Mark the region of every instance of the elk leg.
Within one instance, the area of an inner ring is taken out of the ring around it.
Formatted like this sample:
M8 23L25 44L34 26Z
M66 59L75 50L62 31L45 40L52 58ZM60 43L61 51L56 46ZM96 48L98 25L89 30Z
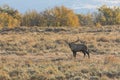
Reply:
M76 58L76 52L74 50L73 53L74 58Z
M89 52L88 51L84 51L87 53L88 57L89 59L90 57Z
M84 59L86 54L84 51L82 51L84 54Z

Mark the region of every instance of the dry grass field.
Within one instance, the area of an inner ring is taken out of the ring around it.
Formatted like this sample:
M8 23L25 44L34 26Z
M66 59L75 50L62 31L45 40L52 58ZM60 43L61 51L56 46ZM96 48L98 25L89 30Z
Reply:
M1 30L0 33L0 80L120 80L120 26L116 25L117 26L106 26L98 28L94 27L90 27L70 28L46 28L36 27L28 28L24 27L12 29L5 30ZM72 53L68 46L65 42L65 40L68 40L69 42L74 41L78 38L79 36L79 39L85 42L85 43L88 47L90 54L91 58L89 60L86 56L86 58L83 58L83 53L79 52L76 59L73 58Z

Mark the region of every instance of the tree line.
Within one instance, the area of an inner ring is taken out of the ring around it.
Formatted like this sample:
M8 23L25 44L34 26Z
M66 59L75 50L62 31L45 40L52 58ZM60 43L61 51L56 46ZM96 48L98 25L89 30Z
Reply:
M98 7L98 12L85 14L78 14L74 13L74 11L64 6L55 7L50 9L45 9L47 10L40 12L35 11L37 10L30 10L23 14L22 15L19 11L12 8L7 5L5 5L0 7L0 28L12 28L20 26L42 26L42 27L46 26L51 27L49 26L58 27L63 26L68 27L66 26L71 27L88 26L89 26L112 25L119 25L120 23L120 7L112 7L112 8L105 5L104 5L99 8Z

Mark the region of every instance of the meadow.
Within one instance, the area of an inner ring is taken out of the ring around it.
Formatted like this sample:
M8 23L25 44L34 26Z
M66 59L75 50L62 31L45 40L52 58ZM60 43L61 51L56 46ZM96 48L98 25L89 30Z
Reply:
M0 80L120 80L120 29L120 25L117 25L113 26L92 27L71 28L69 27L19 27L12 29L8 29L0 30ZM91 58L89 60L87 57L83 58L83 53L81 52L78 53L76 59L74 59L71 51L69 47L65 42L66 39L69 42L75 41L78 38L86 44L89 50Z

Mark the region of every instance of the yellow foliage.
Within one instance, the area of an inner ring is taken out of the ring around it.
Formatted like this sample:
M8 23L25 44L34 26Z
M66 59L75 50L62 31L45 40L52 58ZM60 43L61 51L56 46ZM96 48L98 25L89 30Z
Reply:
M59 22L59 26L73 26L71 27L79 26L79 20L77 15L75 15L75 13L71 10L70 9L63 6L59 7L55 7L53 10L53 13L56 18L56 21Z
M107 5L103 5L103 6L99 8L99 12L103 15L99 18L101 20L99 22L103 25L111 25L120 24L120 8L119 7L115 7L111 8L106 6Z
M6 13L0 13L0 28L13 28L19 25L20 23L20 21L16 19L15 19L11 16Z
M101 24L100 23L96 23L97 28L98 27L101 27Z

